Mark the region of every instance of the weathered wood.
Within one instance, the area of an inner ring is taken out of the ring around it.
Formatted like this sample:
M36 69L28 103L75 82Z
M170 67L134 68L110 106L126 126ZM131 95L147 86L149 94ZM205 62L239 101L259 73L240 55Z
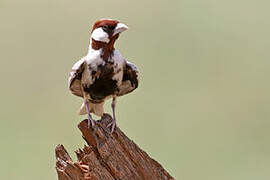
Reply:
M110 130L107 126L112 119L110 115L106 114L101 120L97 121L94 129L87 127L87 120L82 121L78 126L82 133L82 137L84 138L88 145L81 149L75 151L79 162L73 162L70 156L62 145L58 145L55 150L56 156L56 168L59 180L121 180L169 180L174 179L159 163L151 158L131 140L117 127L111 135Z

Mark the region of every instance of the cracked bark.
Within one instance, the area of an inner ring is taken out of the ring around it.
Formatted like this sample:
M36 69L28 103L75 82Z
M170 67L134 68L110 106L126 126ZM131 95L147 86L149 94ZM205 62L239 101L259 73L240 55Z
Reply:
M151 158L131 140L117 127L112 135L107 127L107 126L112 119L110 115L106 114L101 120L97 121L94 129L87 127L87 120L82 121L78 126L78 127L82 133L82 136L88 145L74 152L77 154L77 162L73 161L65 149L63 145L58 145L55 150L56 158L56 169L59 180L133 180L170 180L174 179L159 163Z

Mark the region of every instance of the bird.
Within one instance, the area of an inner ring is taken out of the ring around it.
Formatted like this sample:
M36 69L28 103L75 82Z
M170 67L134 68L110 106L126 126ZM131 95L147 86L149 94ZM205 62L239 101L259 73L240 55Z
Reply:
M71 93L79 97L83 98L83 102L79 110L79 115L88 115L88 126L90 129L90 122L93 128L95 125L95 121L92 117L91 113L101 117L104 115L104 102L112 98L111 109L112 107L113 118L111 123L106 127L111 128L111 134L117 126L116 123L116 113L115 113L117 98L132 92L138 87L139 81L139 73L136 66L132 63L128 61L115 49L114 45L120 34L128 29L128 26L114 19L100 19L94 23L91 33L90 41L87 55L83 57L73 65L72 69L69 75L68 84Z

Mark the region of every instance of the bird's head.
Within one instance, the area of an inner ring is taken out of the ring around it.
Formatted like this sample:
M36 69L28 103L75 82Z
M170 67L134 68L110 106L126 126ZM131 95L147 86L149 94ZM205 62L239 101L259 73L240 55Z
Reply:
M102 19L95 22L95 23L92 30L91 39L97 42L108 44L110 43L114 43L114 41L118 38L120 33L128 29L128 28L125 24L118 22L120 21L109 19Z

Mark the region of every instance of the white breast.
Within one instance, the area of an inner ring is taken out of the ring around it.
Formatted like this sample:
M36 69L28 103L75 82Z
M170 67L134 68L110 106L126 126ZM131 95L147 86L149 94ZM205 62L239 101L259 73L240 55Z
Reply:
M120 86L122 82L123 74L123 68L125 61L125 60L120 53L116 50L114 50L114 56L113 54L112 60L114 63L114 71L115 75L113 76L113 80L117 80L118 84L118 86Z
M91 50L87 55L85 58L86 64L90 66L91 68L92 69L96 71L98 66L102 64L104 64L104 62L102 58L101 57L101 49L99 50Z

